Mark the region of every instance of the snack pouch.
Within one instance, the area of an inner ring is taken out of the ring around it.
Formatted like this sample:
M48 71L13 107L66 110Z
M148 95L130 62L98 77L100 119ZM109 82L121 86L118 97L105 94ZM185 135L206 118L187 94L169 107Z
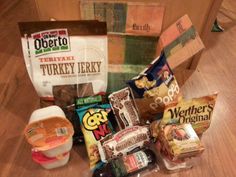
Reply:
M111 106L116 118L117 122L119 126L120 130L125 129L126 127L138 125L140 123L139 118L138 112L133 100L133 97L131 91L128 87L125 88L120 90L109 95L109 99Z
M94 93L105 92L107 85L107 38L106 23L101 22L95 21L51 21L29 22L20 22L19 25L21 36L22 47L26 66L29 76L39 96L47 100L53 100L53 86L80 84L91 84Z
M155 114L160 113L164 111L164 106L167 104L180 98L180 89L175 77L173 73L166 60L164 53L162 55L151 63L149 67L148 67L136 77L129 81L128 80L128 84L132 89L138 98L135 99L136 104L140 112L142 118L147 119L144 111L152 113L150 114ZM147 108L143 109L143 105L148 105Z
M161 126L168 124L180 124L191 123L193 127L197 134L201 134L206 131L209 127L211 122L211 119L213 112L216 100L217 94L213 94L213 95L206 96L198 98L194 98L189 100L184 100L184 99L179 102L172 103L166 106L163 117L160 123Z
M145 126L132 126L122 130L113 135L106 138L98 143L98 147L102 162L106 162L117 157L125 155L134 150L145 146L150 144L150 134L149 127Z
M169 124L161 127L158 137L158 141L156 145L159 146L158 149L159 151L172 161L176 161L183 160L186 158L189 158L198 155L202 153L204 149L201 143L199 138L194 130L191 125L191 124L187 123L189 124L174 125L176 124Z
M101 162L99 153L97 145L99 141L108 136L112 134L113 129L111 124L109 120L108 119L108 113L109 113L111 109L109 104L104 104L100 105L95 104L83 107L76 110L79 116L81 129L83 133L85 141L86 147L90 162L90 169L92 169L96 168L100 166L102 162Z

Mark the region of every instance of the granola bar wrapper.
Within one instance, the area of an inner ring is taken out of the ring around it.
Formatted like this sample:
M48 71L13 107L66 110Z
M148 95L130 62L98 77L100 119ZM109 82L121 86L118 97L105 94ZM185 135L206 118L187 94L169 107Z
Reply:
M149 127L147 126L134 126L130 127L125 128L127 129L122 130L111 136L106 139L103 140L98 143L98 147L101 158L103 162L106 162L117 157L125 155L134 150L141 148L150 144L150 134Z
M217 95L219 94L215 94L198 98L194 98L189 100L183 100L179 102L172 103L166 106L163 117L160 124L162 126L168 124L180 124L191 123L194 129L198 135L202 134L204 132L210 127L212 116L214 109L216 101Z
M125 129L126 127L138 125L140 123L139 118L138 112L133 100L133 97L131 91L128 87L125 88L120 90L109 95L109 100L116 118L118 125L120 129Z
M113 130L112 126L109 120L108 114L111 110L110 105L108 104L98 105L94 104L96 105L91 105L80 108L76 110L79 116L81 129L83 133L90 164L90 169L100 168L98 167L103 164L102 163L100 159L100 157L97 145L99 141L108 136L112 134Z
M160 57L156 59L142 72L138 76L133 78L132 80L128 81L128 85L131 87L134 94L136 96L135 101L141 117L142 119L149 120L158 113L164 112L164 106L171 102L176 101L181 98L179 86L175 77L173 73L166 60L164 52Z
M170 160L174 162L178 162L182 161L187 158L193 157L201 154L204 150L204 148L201 143L199 138L194 130L191 125L192 124L183 124L179 125L171 124L167 124L169 125L162 126L159 133L158 138L157 147L158 145L158 150L166 157Z

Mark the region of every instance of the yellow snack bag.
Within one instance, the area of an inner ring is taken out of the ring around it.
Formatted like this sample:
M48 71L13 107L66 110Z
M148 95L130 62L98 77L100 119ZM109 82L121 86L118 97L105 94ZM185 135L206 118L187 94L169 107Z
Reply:
M182 124L191 123L193 128L196 132L197 134L201 134L206 131L209 127L211 122L211 119L213 112L216 100L217 94L213 94L213 95L190 99L191 100L184 100L184 99L179 102L171 103L166 106L165 109L163 117L160 123L160 127L161 126L168 124Z
M79 116L81 129L83 133L85 141L87 151L90 162L90 169L93 169L98 167L102 164L97 145L99 141L112 134L113 129L111 124L108 119L108 113L110 112L111 108L109 104L98 105L94 104L96 105L91 105L84 107L80 108L76 110Z

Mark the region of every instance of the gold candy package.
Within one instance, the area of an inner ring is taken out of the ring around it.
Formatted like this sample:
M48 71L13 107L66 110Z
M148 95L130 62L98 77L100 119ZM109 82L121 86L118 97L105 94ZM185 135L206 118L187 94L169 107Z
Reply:
M177 125L173 124L169 124L160 128L160 131L158 137L157 148L164 156L168 158L172 161L176 161L183 160L190 157L196 156L202 153L204 149L201 143L199 138L194 130L191 125L192 124L185 124Z
M179 102L172 103L166 106L163 117L160 123L161 126L168 124L180 124L191 123L193 127L197 134L201 134L206 131L209 127L211 122L211 119L213 112L216 100L217 94L213 94L213 95L190 99L191 100L182 100Z
M112 110L111 109L109 104L105 104L99 105L95 104L76 109L76 110L80 120L80 125L84 136L86 147L90 162L90 169L93 169L99 167L102 163L100 159L100 157L97 145L99 141L108 136L112 134L113 129L108 117L108 113Z
M135 100L137 106L140 112L141 119L150 119L146 118L150 113L154 115L160 113L164 111L164 106L169 103L173 101L177 101L180 95L180 89L175 77L172 71L167 62L164 53L161 56L153 61L148 68L147 68L141 73L136 77L129 81L128 80L128 84L132 89L137 98ZM145 106L145 109L142 107Z

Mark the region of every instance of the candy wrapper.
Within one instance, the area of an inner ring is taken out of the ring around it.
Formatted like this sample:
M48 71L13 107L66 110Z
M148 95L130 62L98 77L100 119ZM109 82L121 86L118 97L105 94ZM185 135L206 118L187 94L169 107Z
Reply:
M146 126L132 126L134 127L129 127L125 129L118 132L104 141L100 141L98 144L99 152L101 156L102 161L107 162L107 161L116 157L125 155L129 152L137 148L141 148L145 145L148 145L150 140L150 135L149 128Z
M98 142L107 136L112 134L113 129L111 123L109 122L108 113L109 113L111 109L109 104L105 104L101 105L92 105L86 106L76 110L79 116L81 128L83 133L90 162L90 169L93 169L97 167L101 164L100 157L97 145Z
M196 98L188 100L182 100L182 101L169 104L165 109L164 115L160 123L162 126L168 124L180 124L191 123L193 127L197 134L201 134L206 131L209 127L211 122L211 119L213 112L216 100L217 94L213 94L213 95Z
M140 124L138 112L135 106L133 99L132 94L129 88L127 87L123 89L113 93L110 95L109 96L109 100L111 105L120 129L123 129L130 126L134 126Z
M136 104L140 112L141 119L150 119L150 114L153 115L160 113L164 111L164 106L169 103L173 101L178 100L180 96L180 89L175 77L168 64L166 58L163 53L161 56L153 61L148 68L147 68L141 73L136 77L129 81L128 80L128 84L132 89L139 99L135 99ZM151 112L147 114L147 112Z

